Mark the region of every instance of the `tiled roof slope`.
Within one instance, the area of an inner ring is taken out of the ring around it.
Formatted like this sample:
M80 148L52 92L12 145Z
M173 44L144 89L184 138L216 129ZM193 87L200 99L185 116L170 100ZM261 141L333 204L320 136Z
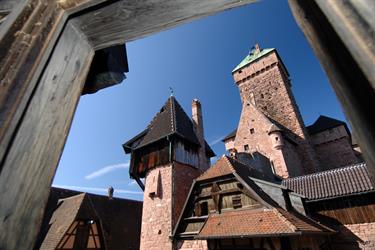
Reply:
M69 227L71 223L76 217L86 216L88 210L86 205L89 204L95 214L100 220L103 232L104 242L106 249L122 249L125 247L138 250L141 228L142 206L143 202L133 200L118 198L109 199L105 196L52 187L46 209L44 215L42 226L40 231L35 249L39 249L41 245L48 246L52 244L57 244L62 232ZM49 247L45 247L45 249L56 249ZM47 245L47 241L51 241Z
M312 174L291 178L285 179L282 181L282 185L295 192L305 196L309 199L315 199L332 198L347 195L370 191L375 191L375 188L371 180L365 163L362 163L353 165L335 169Z
M350 132L345 122L329 117L321 115L312 125L306 127L307 130L309 134L315 134L325 130L343 125L349 134L350 134Z
M196 179L197 181L201 181L210 179L230 174L233 174L234 172L239 173L242 177L243 175L247 179L250 177L252 177L260 179L267 179L267 177L262 173L255 169L250 166L245 165L238 161L232 158L225 155L223 155L216 163Z
M148 127L147 132L138 146L138 148L144 146L161 139L169 135L176 134L189 141L195 144L199 145L199 142L193 128L193 124L190 119L184 111L180 105L173 96L171 96L156 115L151 122Z
M167 137L171 135L177 135L186 140L194 144L199 145L199 141L194 131L193 123L192 122L181 106L173 96L170 96L166 102L160 110L154 117L146 129L136 136L125 143L123 145L126 153L128 153L132 150L129 149L135 149L143 147ZM216 155L214 153L206 141L205 143L206 151L208 156L212 157Z
M242 210L220 213L222 214L210 214L206 222L197 237L203 239L229 237L227 238L239 237L280 235L296 235L312 233L321 233L334 232L304 217L301 219L288 212L275 208L273 209L254 209Z
M50 225L48 232L40 248L42 250L56 249L57 246L60 241L70 226L74 221L76 217L84 199L85 195L84 193L75 196L60 200L58 208L55 211L49 223Z

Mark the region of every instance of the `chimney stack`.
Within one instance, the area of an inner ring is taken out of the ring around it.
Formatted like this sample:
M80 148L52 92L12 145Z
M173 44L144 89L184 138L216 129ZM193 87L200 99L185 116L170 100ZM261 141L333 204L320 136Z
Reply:
M204 170L208 169L209 165L209 162L206 155L205 148L204 131L203 126L202 109L200 101L197 99L193 99L192 104L192 119L194 127L195 132L198 138L200 144L199 157L200 169Z

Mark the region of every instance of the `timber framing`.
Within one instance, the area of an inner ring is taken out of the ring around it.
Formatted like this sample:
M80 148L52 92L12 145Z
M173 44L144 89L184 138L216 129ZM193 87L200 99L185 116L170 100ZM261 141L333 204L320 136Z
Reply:
M129 0L24 0L13 1L5 0L0 3L0 182L0 249L18 249L20 245L25 249L32 249L38 233L53 177L67 137L76 106L83 91L89 93L120 82L119 74L106 74L109 80L105 85L87 87L86 81L94 56L99 50L113 47L175 26L220 11L252 2L252 0L163 0L152 1L148 0L135 1ZM375 25L373 20L374 6L370 0L358 1L288 0L297 21L317 55L325 70L351 124L356 132L368 166L373 178L375 174L375 119L371 110L375 105L375 62L374 35Z

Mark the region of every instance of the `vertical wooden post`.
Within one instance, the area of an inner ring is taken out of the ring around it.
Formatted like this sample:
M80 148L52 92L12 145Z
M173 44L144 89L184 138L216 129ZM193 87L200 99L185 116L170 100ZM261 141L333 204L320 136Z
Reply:
M305 35L323 67L338 98L339 99L353 129L356 133L358 137L360 146L373 181L375 180L375 117L372 110L375 105L375 47L373 35L375 31L375 27L372 8L375 6L371 0L366 4L366 0L362 1L343 1L321 0L308 1L302 0L289 0L289 5L298 24Z
M29 242L34 242L39 230L39 225L34 223L41 221L55 171L65 143L75 110L81 94L94 52L85 39L68 23L63 32L52 54L48 65L39 81L25 112L12 144L3 163L0 179L0 249L33 249Z

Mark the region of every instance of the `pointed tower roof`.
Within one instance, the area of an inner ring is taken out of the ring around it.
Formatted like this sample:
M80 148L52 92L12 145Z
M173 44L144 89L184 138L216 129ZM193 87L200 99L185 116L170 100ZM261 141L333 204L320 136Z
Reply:
M181 106L173 96L168 98L168 99L160 110L155 116L145 130L127 142L123 145L125 149L128 148L137 149L148 145L167 137L167 136L176 135L196 145L200 145L198 139L194 131L193 124L188 116L184 111Z

